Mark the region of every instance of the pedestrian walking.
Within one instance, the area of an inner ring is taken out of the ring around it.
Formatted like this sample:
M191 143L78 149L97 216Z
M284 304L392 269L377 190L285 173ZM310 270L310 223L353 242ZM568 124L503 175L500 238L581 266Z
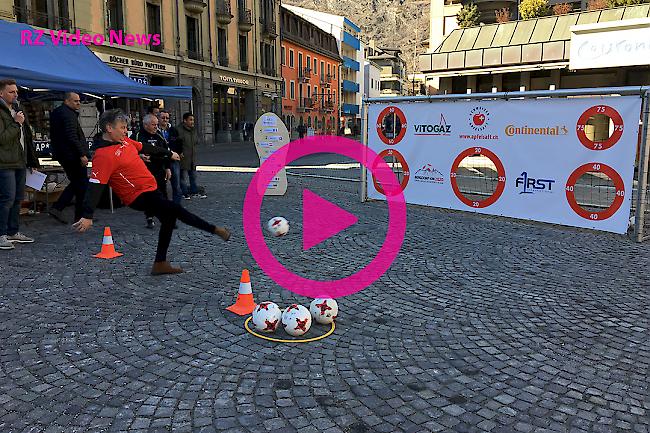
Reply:
M196 178L196 147L198 139L195 129L195 119L192 113L187 112L183 116L182 122L170 132L171 142L173 143L172 148L181 149L180 172L180 183L183 195L186 200L193 198L207 198L207 195L199 191ZM185 181L186 177L189 178L189 188Z
M57 160L63 169L70 183L66 187L57 201L49 211L50 215L62 223L67 224L68 222L64 216L63 211L71 202L74 197L75 203L74 221L78 220L81 216L85 194L88 182L87 166L89 161L89 148L83 131L79 122L79 110L81 105L79 93L67 92L64 96L63 104L52 111L50 118L50 126L51 148L53 159Z
M184 272L181 268L173 267L166 258L177 218L184 223L216 235L227 241L231 235L228 229L216 226L189 212L179 205L165 199L160 192L155 179L139 156L139 153L165 157L175 160L181 159L177 153L161 147L135 141L126 137L128 117L120 110L108 110L101 115L99 122L100 132L94 137L93 150L92 171L84 203L83 217L72 226L78 231L85 232L92 226L94 211L106 186L109 185L126 205L136 210L154 214L161 223L155 260L151 270L151 275L174 274Z
M21 203L24 197L27 168L32 172L40 166L33 143L31 130L26 119L25 115L18 105L18 90L15 80L3 78L0 82L0 249L7 250L14 249L14 243L31 243L35 240L19 232L19 220Z
M307 130L304 124L299 124L296 128L299 135L299 139L305 138L304 137L305 135Z
M156 179L158 190L165 199L168 199L167 188L167 182L172 175L169 157L165 153L159 152L152 154L145 152L141 152L147 156L146 166L154 177ZM158 118L152 114L147 114L143 119L143 128L136 133L132 138L140 143L169 150L168 142L159 134L158 127ZM154 229L154 218L155 214L151 211L145 212L146 218L146 227L150 229Z

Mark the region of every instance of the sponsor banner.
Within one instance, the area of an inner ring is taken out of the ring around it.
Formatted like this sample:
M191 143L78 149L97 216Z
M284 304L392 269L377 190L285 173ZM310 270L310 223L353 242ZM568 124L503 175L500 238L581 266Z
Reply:
M621 233L627 232L632 195L635 158L638 140L641 99L635 95L622 97L488 101L429 102L388 104L378 103L369 105L369 125L368 146L389 163L398 176L408 203L463 210ZM368 196L372 199L385 199L381 186L369 171L368 176Z

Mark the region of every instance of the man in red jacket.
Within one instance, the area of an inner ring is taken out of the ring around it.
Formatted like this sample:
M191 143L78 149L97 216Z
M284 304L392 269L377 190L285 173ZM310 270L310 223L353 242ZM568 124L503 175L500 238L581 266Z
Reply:
M157 182L140 157L140 153L169 158L176 161L180 159L178 154L164 148L142 143L126 138L128 117L120 110L110 110L103 113L99 121L100 133L95 137L93 145L94 155L92 161L92 168L84 203L83 217L72 226L80 232L84 232L91 227L94 210L99 202L106 185L110 185L118 197L129 207L156 216L161 222L158 245L154 264L151 273L155 275L181 273L183 269L173 267L167 260L167 252L177 219L189 225L219 236L226 241L230 238L230 232L225 228L215 226L189 212L179 205L165 199L157 189Z

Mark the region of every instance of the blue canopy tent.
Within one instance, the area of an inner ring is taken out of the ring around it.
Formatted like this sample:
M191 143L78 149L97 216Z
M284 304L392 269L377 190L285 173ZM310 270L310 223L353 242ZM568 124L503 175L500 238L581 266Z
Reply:
M191 87L149 86L138 83L106 65L87 47L83 45L76 46L59 44L55 46L47 30L40 39L41 45L29 45L21 43L21 32L25 30L33 32L32 40L36 40L37 34L30 25L0 20L0 48L2 55L0 62L0 78L12 78L21 86L33 89L45 89L55 91L68 91L131 98L165 98L191 100L192 92Z

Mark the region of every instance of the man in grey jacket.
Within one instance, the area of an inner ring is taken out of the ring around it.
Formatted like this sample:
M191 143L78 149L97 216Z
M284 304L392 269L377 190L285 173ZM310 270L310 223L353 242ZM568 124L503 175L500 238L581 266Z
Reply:
M175 151L181 154L180 168L181 173L180 180L183 197L187 200L194 198L208 198L204 193L200 192L196 180L196 146L198 139L195 129L195 119L192 113L187 112L183 115L183 119L182 123L170 131L170 148ZM185 181L186 175L189 179L189 188Z

